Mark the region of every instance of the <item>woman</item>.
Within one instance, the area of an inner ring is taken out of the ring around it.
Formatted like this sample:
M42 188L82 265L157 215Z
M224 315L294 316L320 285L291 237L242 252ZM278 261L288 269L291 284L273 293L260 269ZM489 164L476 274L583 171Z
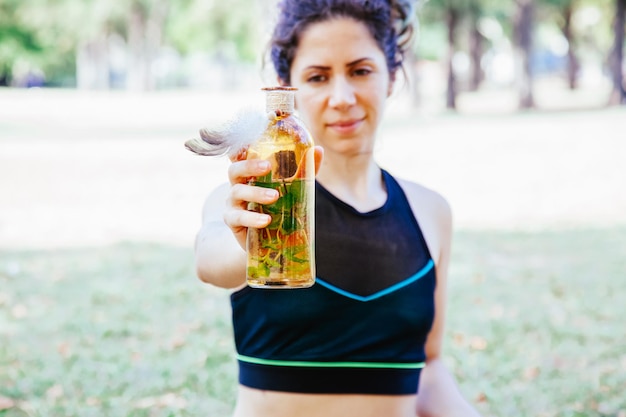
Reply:
M348 417L478 416L461 395L441 359L452 216L444 198L420 185L395 178L379 167L372 157L377 131L401 61L410 28L406 23L406 5L384 0L283 0L271 47L272 60L281 84L296 87L296 104L299 115L310 130L317 145L318 170L316 188L316 284L308 289L280 290L255 289L245 286L245 241L248 228L268 226L270 217L245 210L249 201L268 205L277 199L276 191L247 185L248 178L266 174L270 167L262 161L234 161L229 168L229 183L219 188L208 197L196 245L197 271L201 280L223 288L232 288L233 323L240 370L236 417Z

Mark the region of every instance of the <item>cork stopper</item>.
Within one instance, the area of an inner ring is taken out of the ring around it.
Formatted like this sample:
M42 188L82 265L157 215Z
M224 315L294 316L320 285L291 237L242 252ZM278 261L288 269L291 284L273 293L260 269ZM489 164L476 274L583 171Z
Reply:
M266 112L275 112L278 110L281 112L290 114L294 112L295 92L298 88L278 86L280 87L269 87L261 89L266 92Z

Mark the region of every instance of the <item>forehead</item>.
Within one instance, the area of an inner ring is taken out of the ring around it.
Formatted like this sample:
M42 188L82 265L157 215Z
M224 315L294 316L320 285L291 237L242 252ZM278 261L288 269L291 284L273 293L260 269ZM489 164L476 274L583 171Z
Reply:
M349 62L366 57L375 60L384 60L384 55L379 46L365 24L349 18L335 18L335 19L314 23L308 26L301 34L292 66L293 69L309 65L327 65L335 63Z

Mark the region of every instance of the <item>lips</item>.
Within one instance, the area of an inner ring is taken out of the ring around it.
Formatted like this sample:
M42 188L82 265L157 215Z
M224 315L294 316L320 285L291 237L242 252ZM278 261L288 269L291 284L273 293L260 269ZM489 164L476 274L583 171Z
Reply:
M362 123L364 119L349 119L347 120L342 120L327 124L327 127L337 132L337 133L346 134L352 133L357 130Z

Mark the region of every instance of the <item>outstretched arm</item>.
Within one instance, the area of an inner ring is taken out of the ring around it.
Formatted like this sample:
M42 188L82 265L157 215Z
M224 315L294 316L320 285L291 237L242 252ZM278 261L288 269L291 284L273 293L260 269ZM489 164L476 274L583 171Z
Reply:
M270 169L269 162L260 160L244 160L233 162L229 169L229 178L230 184L225 184L219 187L206 199L203 210L202 226L196 237L195 253L197 275L203 281L224 288L234 288L244 284L246 275L245 271L246 259L245 246L248 227L266 227L272 219L267 215L246 210L248 202L256 202L262 204L270 204L278 198L277 190L247 185L247 178L265 175Z
M255 159L245 160L241 155L233 158L234 162L230 165L228 173L230 183L220 186L206 199L203 210L202 225L196 237L195 252L197 276L203 281L224 288L235 288L244 284L246 276L246 236L249 227L264 228L271 222L271 216L247 210L248 203L271 204L277 200L279 196L277 191L273 189L248 185L249 178L266 175L271 169L268 161ZM322 147L315 147L314 152L316 173L319 168L323 154Z

